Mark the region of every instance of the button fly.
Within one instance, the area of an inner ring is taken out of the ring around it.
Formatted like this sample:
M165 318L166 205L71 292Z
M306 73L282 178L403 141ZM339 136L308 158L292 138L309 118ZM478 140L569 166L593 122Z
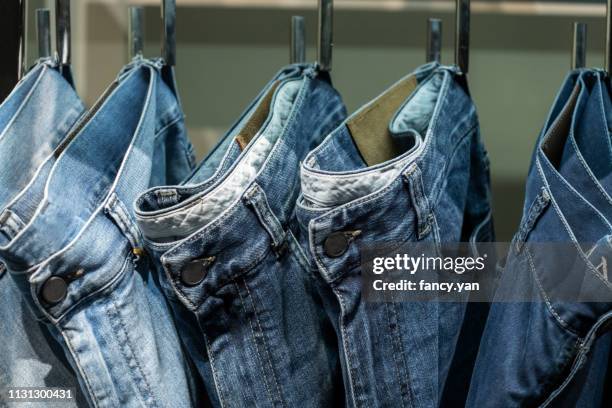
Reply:
M339 257L344 254L347 250L349 246L349 238L346 233L342 232L334 232L327 237L324 243L324 250L327 256L334 258Z
M44 301L49 304L56 304L62 301L66 297L67 293L67 282L61 277L57 276L53 276L46 280L42 287L41 296Z

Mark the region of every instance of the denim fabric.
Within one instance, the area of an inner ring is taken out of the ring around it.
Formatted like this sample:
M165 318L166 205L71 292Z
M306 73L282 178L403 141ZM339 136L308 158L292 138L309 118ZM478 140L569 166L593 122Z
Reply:
M50 154L84 111L84 107L75 91L57 70L57 63L52 59L44 59L39 61L17 85L0 107L0 212L25 186L45 157ZM63 357L61 349L54 348L47 330L41 326L23 300L13 281L6 272L4 265L0 262L0 341L4 350L0 355L0 405L10 404L2 398L7 387L52 387L77 388L76 376ZM49 402L46 406L84 406L83 398L69 402ZM20 402L18 406L25 407L39 404Z
M469 374L472 362L453 364L455 350L464 319L466 304L457 302L366 302L362 297L360 248L382 243L431 242L485 241L494 238L491 226L487 159L480 140L478 122L474 105L460 84L455 68L429 64L409 75L354 115L368 114L389 102L390 95L407 81L418 80L418 86L404 101L388 126L390 137L402 139L401 144L410 148L391 160L368 167L357 149L347 122L332 132L321 145L307 156L302 167L302 196L298 201L297 215L301 228L299 239L309 258L308 263L319 281L319 287L326 311L334 325L340 351L347 405L357 407L401 406L420 407L438 407L447 377L451 381ZM324 243L329 235L339 231L348 234L350 244L344 254L333 258L325 252ZM457 374L448 372L457 368Z
M345 109L337 92L309 65L293 65L279 72L188 181L192 185L160 188L148 191L136 202L138 222L151 250L161 262L167 296L175 303L175 315L184 325L180 330L205 380L208 393L215 396L214 405L226 407L251 406L289 406L312 407L342 405L342 397L338 359L333 331L323 312L313 279L294 236L296 225L294 206L299 192L299 161L332 129L345 118ZM271 92L273 96L265 121L257 128L255 137L245 146L239 146L237 136L263 102L262 97ZM199 279L187 280L190 271L195 271Z
M546 123L538 139L527 183L524 214L519 231L515 237L496 296L498 300L530 295L532 302L495 302L491 309L481 344L468 399L468 407L577 406L599 406L609 351L609 336L604 336L611 314L612 288L597 267L601 256L610 256L610 199L592 171L598 163L586 159L590 152L580 149L586 138L596 144L595 138L603 143L609 137L606 124L607 120L601 109L602 97L598 72L571 72L559 93ZM572 288L585 288L598 295L599 302L571 302L558 295ZM527 244L552 242L572 245L576 251L539 251ZM574 263L572 268L550 267L556 265L573 265L568 262ZM600 175L610 171L600 167ZM576 259L571 257L573 252L581 255Z
M131 204L136 196L154 183L178 182L191 172L193 163L191 147L184 130L183 115L174 89L173 72L159 60L143 60L139 58L127 66L105 94L70 133L40 168L28 186L4 212L0 256L39 318L46 322L78 374L80 384L91 405L99 407L133 406L190 407L195 397L189 365L177 334L170 311L143 248L142 238L135 223ZM67 296L54 303L46 302L40 291L51 277L61 277L67 284Z

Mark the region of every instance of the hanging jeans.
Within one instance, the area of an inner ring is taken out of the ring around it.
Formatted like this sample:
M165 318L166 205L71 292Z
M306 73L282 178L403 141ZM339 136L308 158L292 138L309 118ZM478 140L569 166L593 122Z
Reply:
M604 180L612 168L606 157L610 157L609 138L606 114L602 108L609 105L609 98L603 95L601 73L590 71L571 72L559 93L537 143L528 177L523 217L519 231L513 240L481 343L468 400L468 407L576 406L581 407L600 406L610 344L606 331L612 316L612 287L606 277L606 260L611 255L612 211L609 193L611 185ZM500 352L504 361L500 363Z
M216 396L215 405L225 407L259 406L322 407L343 405L335 338L324 313L304 256L294 236L296 225L294 207L299 191L299 163L309 150L318 144L326 134L345 118L345 109L338 94L312 65L292 65L278 74L183 187L171 186L150 190L137 201L138 224L163 268L167 296L173 300L178 321L184 322L181 332L205 379L208 391Z
M466 241L489 241L493 239L490 204L488 161L480 140L478 122L474 105L462 86L454 68L429 63L403 79L356 113L329 135L323 143L305 158L302 168L302 196L298 202L297 216L301 227L300 240L312 272L318 279L324 305L336 332L344 377L347 407L438 407L446 380L455 381L458 377L449 373L466 311L466 302L370 302L364 299L360 248L386 243L440 243ZM377 157L378 162L368 166L364 160L367 146L375 146L369 151L378 155L384 137L391 137L402 148L394 158ZM365 129L369 133L361 142L365 150L357 150L355 134ZM470 362L459 373L469 376Z
M186 137L182 113L175 90L173 71L161 61L137 59L122 71L118 78L41 167L25 192L3 214L3 232L0 236L0 256L39 318L47 323L78 375L81 387L93 407L129 406L190 407L197 403L189 361L185 358L168 305L160 289L156 274L152 271L131 208L136 195L156 183L176 183L191 173L193 162L191 146Z
M74 90L58 71L57 62L52 59L41 59L22 79L0 107L0 212L26 185L42 162L61 141L84 111L84 107ZM10 405L7 394L8 388L23 387L44 387L77 388L76 376L63 357L62 351L51 342L48 330L42 327L23 300L13 281L9 276L4 265L0 262L0 342L4 350L0 355L0 406ZM46 406L57 407L84 406L84 399L61 402L45 402ZM9 401L21 407L30 406L25 402Z

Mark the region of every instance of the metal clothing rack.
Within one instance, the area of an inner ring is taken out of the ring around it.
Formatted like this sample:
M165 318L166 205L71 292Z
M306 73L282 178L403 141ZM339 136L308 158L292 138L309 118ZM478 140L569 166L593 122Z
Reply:
M24 40L25 24L25 5L27 0L1 0L0 5L0 33L3 39L0 46L3 58L0 64L0 102L8 95L24 71L25 44ZM318 0L318 24L317 57L318 66L321 71L330 72L332 68L333 34L333 19L334 5L333 0ZM467 76L469 67L470 29L470 0L455 0L455 63L463 77ZM70 19L70 0L55 0L57 51L61 67L71 65ZM167 65L172 66L176 65L176 0L160 0L163 27L162 54ZM306 58L305 23L302 16L293 16L291 22L290 53L290 62L295 63L304 62ZM141 7L130 7L129 46L130 58L140 54L143 49L143 11ZM576 69L586 67L586 25L582 23L574 23L571 59L571 68ZM440 61L442 39L441 32L441 21L437 19L429 19L427 27L426 61ZM38 51L41 56L51 55L49 36L49 10L37 10ZM604 66L607 73L612 69L612 0L607 0L606 22L605 57Z

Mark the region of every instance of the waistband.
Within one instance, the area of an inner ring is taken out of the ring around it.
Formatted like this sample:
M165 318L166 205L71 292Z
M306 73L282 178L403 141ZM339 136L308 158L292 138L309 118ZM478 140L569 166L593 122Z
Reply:
M307 156L302 166L302 198L298 200L297 219L310 238L311 250L322 274L329 281L333 281L361 263L358 247L384 242L402 243L411 240L425 239L432 231L432 212L446 183L449 163L461 144L476 141L468 137L477 130L478 121L473 103L456 78L458 74L454 68L434 65L425 66L401 80L396 85L417 76L419 84L397 111L390 122L389 131L391 135L404 135L412 132L415 142L411 149L391 160L368 168L356 152L347 123L356 115L368 111L378 98L363 108L327 137L325 141ZM357 239L358 245L350 245L346 252L336 257L328 256L324 248L328 238L340 231L349 243Z
M576 142L577 147L595 178L601 182L612 182L606 179L612 171L612 145L609 129L612 129L612 108L612 101L610 97L605 73L599 70L584 71L583 81L591 90L591 94L584 106L583 120L577 125ZM604 187L612 187L611 183Z
M223 167L219 162L228 163L227 155L232 155L236 152L227 152L233 148L240 153L239 149L232 142L237 134L242 128L255 108L276 82L291 78L297 78L304 72L315 69L314 65L308 64L292 64L281 68L263 88L260 92L251 102L222 138L204 158L194 170L190 177L185 180L184 184L198 185L202 184L199 189L196 186L194 191L189 190L187 194L193 194L206 189L205 185L215 178L223 174L218 170Z
M0 249L0 255L11 272L28 275L39 264L67 245L75 245L76 235L85 229L98 217L112 217L117 223L126 224L125 230L136 231L135 223L131 222L132 213L127 209L138 193L149 187L156 130L165 128L162 122L174 114L177 121L183 117L176 101L169 108L157 106L163 99L156 93L161 82L159 72L154 65L143 61L136 64L108 89L106 93L53 154L23 194L4 213L4 226L13 232ZM112 196L115 208L121 208L117 215L105 208L110 204ZM43 169L50 171L47 179ZM88 246L92 243L81 243Z
M137 212L138 223L148 241L147 246L159 254L173 289L188 308L195 309L221 285L248 271L270 253L282 254L290 240L289 227L293 219L295 201L299 193L299 163L309 150L344 118L345 110L339 95L328 82L320 79L315 69L310 67L301 71L298 77L284 78L275 90L268 118L257 135L247 146L225 175L192 199L151 215L141 211ZM183 274L184 269L193 262L207 268L206 276L201 281L186 283Z
M46 62L39 62L27 75L19 86L23 90L27 88L27 93L18 92L10 94L13 101L8 101L0 109L2 116L11 111L10 104L19 105L0 133L0 154L3 158L0 162L0 210L30 181L38 167L60 142L81 115L85 109L76 92L57 70ZM35 126L31 125L35 118Z
M586 138L593 143L597 140L610 139L605 121L598 106L601 102L600 94L590 92L592 76L592 72L585 71L581 75L576 87L580 89L571 118L568 134L549 134L545 140L547 144L551 145L558 139L557 143L563 145L563 150L560 155L557 169L559 174L572 186L576 189L577 193L596 208L608 222L612 222L612 200L591 169L591 162L586 160L578 146L579 143L584 144ZM583 228L582 221L572 229ZM612 161L607 164L608 172L612 167Z
M135 203L135 211L141 222L141 227L146 229L149 224L147 220L170 213L185 206L190 200L194 200L212 188L234 165L241 156L242 151L239 145L233 141L258 105L275 84L292 78L296 79L308 72L310 76L314 71L314 66L306 64L292 64L281 69L266 85L263 89L226 133L194 170L181 186L170 186L154 187L142 194Z

